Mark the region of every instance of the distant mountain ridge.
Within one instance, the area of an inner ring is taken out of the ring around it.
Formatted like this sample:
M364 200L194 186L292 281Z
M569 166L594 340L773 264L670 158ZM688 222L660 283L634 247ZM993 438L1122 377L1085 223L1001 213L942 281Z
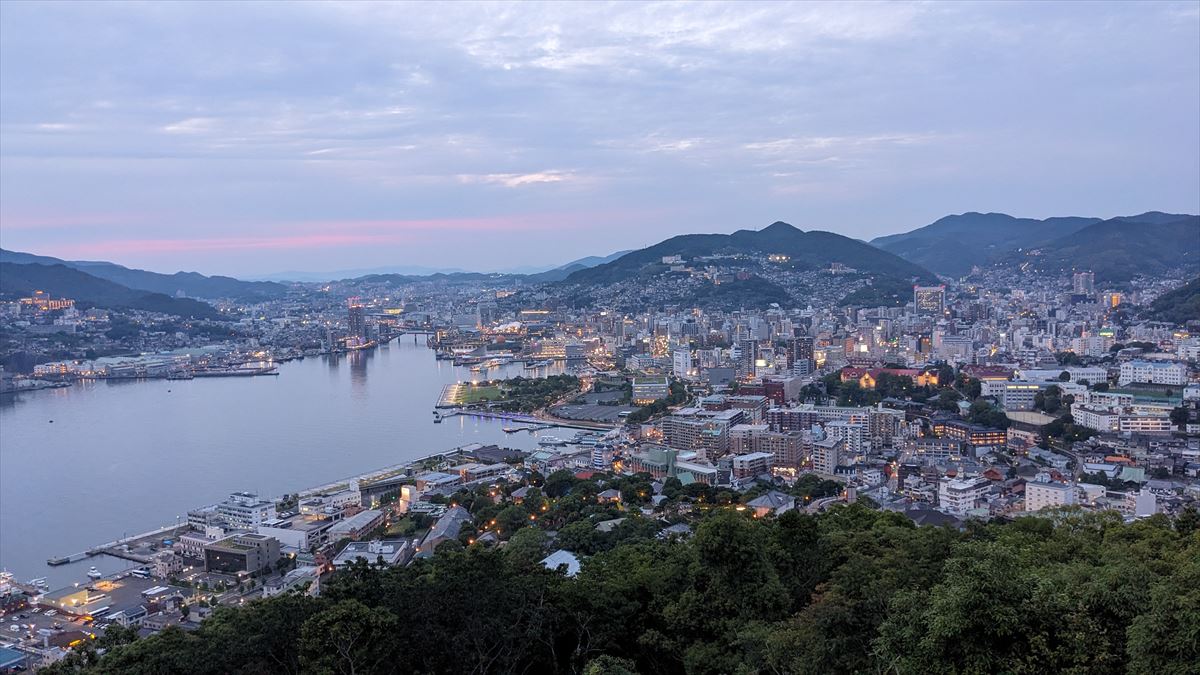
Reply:
M71 298L80 303L108 309L130 309L170 314L187 318L220 320L227 318L214 307L202 301L186 298L176 298L164 294L132 289L107 279L102 279L78 269L58 264L0 262L0 294L14 298L28 295L36 290L43 290L55 297Z
M686 259L704 256L727 254L775 253L788 255L794 264L812 269L826 267L835 262L872 274L929 281L935 279L929 270L869 244L834 233L821 231L803 231L780 220L760 230L740 230L730 234L691 234L675 236L648 247L627 253L609 262L574 272L565 278L563 283L580 284L609 283L622 280L639 273L648 266L661 265L662 257L680 255Z
M1093 271L1097 283L1120 286L1139 275L1155 276L1174 269L1187 269L1194 273L1200 270L1200 216L1173 216L1154 212L1147 221L1134 220L1143 216L1120 217L1094 223L1029 251L1011 254L1007 260L1017 264L1027 264L1041 272L1064 272L1076 269Z
M193 272L177 272L173 274L165 274L129 268L111 262L95 261L69 261L51 257L0 249L0 262L17 264L60 265L87 273L92 276L119 284L128 288L174 296L178 290L190 297L214 299L227 298L251 302L279 298L287 293L287 286L275 282L261 281L246 281L224 276L208 276Z
M968 212L944 217L930 224L909 232L875 238L871 244L945 276L957 277L968 274L973 266L983 267L1011 258L1012 254L1046 245L1097 223L1104 222L1101 218L1072 216L1041 219L1019 218L1001 213ZM1186 218L1186 214L1174 214L1152 211L1141 214L1110 219L1114 221L1160 225Z

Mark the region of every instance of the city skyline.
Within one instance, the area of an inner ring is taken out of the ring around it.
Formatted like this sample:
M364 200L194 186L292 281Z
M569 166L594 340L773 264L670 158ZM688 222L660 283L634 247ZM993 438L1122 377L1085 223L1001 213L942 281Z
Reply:
M776 220L862 239L912 230L950 213L999 211L1022 217L1131 215L1152 209L1196 213L1200 103L1200 23L1195 4L825 5L448 6L431 13L416 5L167 5L43 5L8 3L0 27L2 247L71 259L101 259L158 271L190 270L251 277L291 270L318 272L405 265L490 271L559 265L580 257L642 247L677 234L759 229Z

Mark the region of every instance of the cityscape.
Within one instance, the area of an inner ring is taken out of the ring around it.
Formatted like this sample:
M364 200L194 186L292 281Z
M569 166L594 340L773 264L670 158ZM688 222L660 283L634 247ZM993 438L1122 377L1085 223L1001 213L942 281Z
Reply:
M4 105L5 199L22 192L4 216L0 269L0 672L93 673L655 673L1194 672L1200 660L1200 212L1200 180L1150 203L1024 202L1014 194L1011 215L934 206L940 215L871 231L779 215L610 230L598 239L598 225L521 230L494 244L490 225L445 229L439 257L385 238L321 243L327 262L260 236L251 247L269 260L231 276L219 257L244 265L241 243L79 247L55 228L23 221L26 141L16 128L24 110ZM1169 7L1188 95L1200 101L1199 16L1193 4L1110 5L1137 18ZM1192 99L1177 152L1198 180L1200 110ZM0 19L8 36L43 19L31 4ZM777 19L810 10L832 22L836 8L762 4ZM25 63L0 78L6 98L29 87ZM189 250L220 273L170 271ZM694 17L716 6L629 5ZM533 14L574 11L554 4L504 7ZM403 5L346 6L378 19ZM681 58L705 40L655 46ZM711 26L732 23L740 8L725 6ZM878 19L885 7L854 6Z

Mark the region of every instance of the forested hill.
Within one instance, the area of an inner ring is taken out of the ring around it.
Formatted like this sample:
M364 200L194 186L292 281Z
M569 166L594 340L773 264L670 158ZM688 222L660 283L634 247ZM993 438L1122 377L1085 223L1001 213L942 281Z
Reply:
M267 300L285 296L288 287L280 283L260 281L246 281L224 276L208 276L193 272L180 272L165 274L129 268L111 262L97 261L67 261L56 258L0 249L0 262L21 264L60 265L75 269L97 278L109 281L132 289L173 296L179 291L190 297L214 299L229 298L250 302Z
M1200 276L1178 288L1155 299L1143 313L1143 317L1152 320L1182 324L1188 321L1200 321Z
M541 495L531 492L523 505L499 508L486 496L458 495L459 503L519 527L502 549L444 542L434 557L405 568L377 569L361 565L337 574L317 598L290 594L218 611L192 633L175 628L132 642L123 630L97 641L108 651L97 660L93 643L43 673L552 673L688 675L731 673L1194 673L1200 658L1200 548L1194 511L1173 524L1161 515L1127 525L1117 513L1090 514L1074 511L1004 523L972 523L964 530L915 526L907 517L855 504L813 517L794 511L761 521L727 506L712 506L689 540L655 538L660 525L632 514L609 534L595 531L595 520L612 517L593 498L566 496L540 511ZM532 524L523 509L532 509L578 551L590 553L574 578L539 564L549 549L545 531Z
M865 273L912 280L934 281L935 277L926 269L863 242L830 232L814 231L805 232L786 223L777 222L761 230L742 230L729 234L692 234L676 236L645 248L627 253L610 262L574 272L564 280L569 284L599 284L610 283L636 276L647 267L660 266L663 257L678 255L689 261L697 257L724 255L782 254L789 256L794 266L812 269L827 268L835 261Z
M44 290L53 296L75 299L79 304L109 309L129 309L154 312L189 318L219 320L226 317L213 306L198 300L170 297L164 294L132 289L63 265L0 263L0 295L11 297L27 296L35 290Z
M969 273L973 266L1028 264L1029 269L1053 272L1075 269L1092 269L1098 278L1117 284L1126 281L1140 270L1151 274L1189 262L1198 264L1195 251L1200 247L1200 233L1196 216L1152 211L1140 214L1106 219L1084 217L1018 218L1002 213L967 213L947 216L913 231L873 239L873 245L941 274L958 277Z
M1181 216L1174 220L1155 219L1139 221L1128 218L1116 218L1096 223L1046 244L1033 251L1013 255L1009 260L1018 264L1028 264L1031 269L1042 272L1067 272L1074 269L1092 270L1098 284L1120 285L1139 275L1151 276L1178 269L1200 270L1200 216Z
M1071 233L1100 220L1099 218L1074 217L1061 217L1044 219L1018 218L1002 213L987 213L969 212L944 217L928 225L909 232L875 238L871 244L941 274L957 277L969 273L973 266L985 266L1016 250L1033 247Z

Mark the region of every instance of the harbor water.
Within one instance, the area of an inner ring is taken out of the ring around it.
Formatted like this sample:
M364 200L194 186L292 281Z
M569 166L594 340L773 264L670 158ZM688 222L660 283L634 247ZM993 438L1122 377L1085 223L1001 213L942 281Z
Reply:
M234 491L252 491L269 497L294 492L476 442L525 449L536 448L538 435L570 435L575 432L553 428L534 433L503 433L504 421L454 415L435 425L432 410L445 383L561 373L561 365L532 371L517 363L479 373L435 359L423 336L404 336L374 350L308 358L279 365L278 377L199 378L192 380L102 380L0 398L0 566L23 580L45 576L53 588L81 580L91 564L111 573L132 564L100 556L60 567L49 567L45 560L184 520L187 510L218 501Z

